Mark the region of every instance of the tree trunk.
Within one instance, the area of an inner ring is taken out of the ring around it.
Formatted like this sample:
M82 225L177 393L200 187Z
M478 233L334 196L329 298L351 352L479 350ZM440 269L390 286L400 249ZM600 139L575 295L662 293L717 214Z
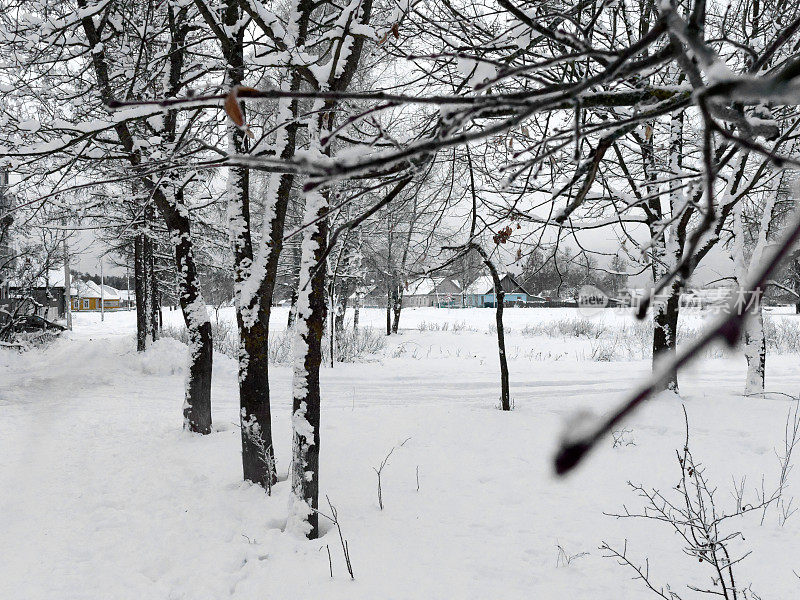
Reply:
M144 233L137 233L134 240L134 281L136 305L137 341L137 351L141 352L147 349L148 329L147 319L148 313L148 306L146 289L147 287L145 240L146 240Z
M395 335L398 333L400 316L402 308L403 288L402 284L398 285L396 284L393 288L393 305L392 303L393 315L392 331Z
M196 266L193 256L189 222L184 206L182 192L178 191L176 197L176 201L165 217L175 240L175 258L178 277L179 298L190 341L190 361L183 412L185 428L195 433L208 434L211 430L211 387L213 360L213 352L211 326L205 305L201 296Z
M755 296L754 306L750 309L751 313L746 321L743 336L743 349L747 364L747 376L744 391L745 395L763 393L765 382L765 370L766 344L764 331L762 306L759 297Z
M148 325L149 330L148 335L155 342L158 338L159 319L158 316L158 287L155 267L154 244L152 238L148 236L145 240L147 275L148 284L147 285L148 295L147 293L149 314Z
M680 298L682 284L677 279L665 289L666 298L657 298L654 302L652 307L654 324L653 339L653 368L657 369L661 361L669 360L675 356L677 347L677 338ZM677 372L672 372L662 389L678 392L678 385Z
M356 293L354 309L354 315L353 326L354 332L358 332L359 319L360 315L361 298L360 294Z
M329 355L330 367L333 368L335 360L337 334L340 329L337 329L338 311L337 300L335 292L335 281L332 276L328 276L331 280L328 284L329 291L328 294L328 313L327 317L329 334Z
M497 337L501 379L501 389L500 406L503 411L511 411L509 376L504 336L504 324L503 320L504 300L505 293L499 273L488 255L481 246L474 244L470 246L480 254L489 270L493 280L495 295L496 321Z
M496 315L496 322L499 358L501 377L501 410L506 411L511 411L510 401L509 378L506 353L504 337L503 312L504 298L504 292L499 282L499 277L495 282L495 287L497 300Z
M386 315L386 334L387 336L391 335L392 331L392 305L393 285L391 281L387 282L387 292Z
M341 299L340 304L337 308L335 321L337 334L343 331L345 322L346 312L349 303L348 298L350 291L349 287L343 285L341 291Z
M319 370L322 358L321 347L326 314L325 293L325 266L315 267L321 263L326 248L328 232L327 214L328 210L327 193L312 192L308 194L305 223L310 223L318 219L315 225L308 227L304 233L303 251L298 292L298 311L295 335L295 359L293 382L293 425L292 500L287 528L303 534L310 539L316 539L319 534L317 513L319 488L320 400Z
M290 302L290 308L289 313L287 319L287 329L291 329L294 325L296 321L296 310L297 296L297 292L296 287L292 292Z

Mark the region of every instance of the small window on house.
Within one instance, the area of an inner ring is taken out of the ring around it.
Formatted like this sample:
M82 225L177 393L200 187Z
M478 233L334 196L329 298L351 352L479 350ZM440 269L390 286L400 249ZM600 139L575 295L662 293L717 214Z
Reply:
M82 308L85 309L89 309L90 307L90 303L89 299L83 299L82 304Z

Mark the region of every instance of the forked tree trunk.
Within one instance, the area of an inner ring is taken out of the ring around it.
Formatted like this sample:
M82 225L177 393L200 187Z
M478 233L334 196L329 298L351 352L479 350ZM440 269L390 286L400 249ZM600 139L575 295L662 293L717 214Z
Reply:
M282 250L286 214L294 177L291 173L271 177L263 204L264 220L263 226L264 236L256 256L251 231L249 172L247 168L234 168L229 171L228 199L230 223L233 240L237 307L237 323L240 335L239 366L240 415L243 477L268 489L276 480L275 460L272 440L269 377L269 322L280 254ZM243 47L243 12L237 0L226 0L224 19L229 37L227 82L232 88L243 83L245 70ZM278 103L277 121L291 124L275 133L275 151L281 159L288 160L295 154L298 104L296 100L281 99ZM229 142L235 154L248 154L245 131L230 124ZM300 45L305 38L309 12L305 11L297 23L299 36L296 40ZM289 90L299 91L301 77L294 72L289 79ZM242 104L241 108L243 117L246 111Z

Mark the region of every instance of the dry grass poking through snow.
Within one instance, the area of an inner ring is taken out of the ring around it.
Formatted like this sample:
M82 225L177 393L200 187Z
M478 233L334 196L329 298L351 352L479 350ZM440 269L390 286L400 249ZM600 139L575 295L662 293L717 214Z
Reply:
M336 361L355 363L368 361L383 350L386 343L385 336L371 327L360 328L356 331L350 326L346 326L337 339ZM237 329L232 322L224 320L218 321L212 320L212 337L214 350L235 360L238 356L239 338ZM271 364L290 364L292 357L293 334L290 329L271 333L269 337L269 360ZM169 325L163 329L162 335L189 344L188 332L184 326ZM324 362L330 363L330 347L326 337L323 347Z

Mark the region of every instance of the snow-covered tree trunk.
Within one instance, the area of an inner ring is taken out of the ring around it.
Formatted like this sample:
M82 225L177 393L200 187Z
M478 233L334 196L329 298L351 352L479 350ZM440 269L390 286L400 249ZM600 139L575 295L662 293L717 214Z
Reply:
M773 222L777 196L777 191L767 191L766 200L763 205L758 207L761 212L761 218L758 223L758 228L753 235L752 251L748 260L746 256L746 232L744 212L746 203L740 201L735 207L733 215L733 243L731 247L735 278L740 286L746 286L753 270L759 267L768 243L771 226ZM759 292L753 295L753 301L744 307L737 303L737 309L749 313L745 322L742 340L742 348L747 364L747 370L744 389L744 395L757 394L764 392L766 359L766 344L760 290L745 290Z
M766 344L761 303L759 298L754 302L749 316L745 324L743 335L743 350L747 364L747 371L744 391L745 395L762 393L764 391L766 358Z
M680 299L683 284L676 279L666 288L663 293L653 304L653 369L657 368L657 364L663 360L668 360L676 354ZM664 385L664 389L678 392L678 385L677 372L673 372Z
M651 181L647 184L648 193L654 194L651 204L651 215L660 217L651 223L650 230L653 241L652 252L654 282L658 283L666 276L675 270L679 262L682 250L675 224L667 224L667 219L661 209L656 180L656 164L651 130L651 136L647 147ZM657 364L664 360L669 360L676 354L680 303L680 296L683 289L683 280L679 274L658 296L653 303L653 347L652 354L653 368L657 369ZM682 169L683 121L681 112L671 114L668 155L670 176L668 201L670 218L681 210L682 199L679 178ZM664 389L678 392L678 373L674 371L664 383Z
M326 248L328 229L327 217L328 201L326 192L314 191L306 194L305 223L315 222L303 234L301 262L294 341L293 405L292 423L293 427L292 497L287 528L313 539L318 536L318 517L317 513L319 488L319 457L320 393L319 370L322 358L321 348L326 314L325 291L325 265L320 266Z
M400 317L402 309L403 295L403 286L401 281L397 281L393 287L392 309L393 317L391 330L394 335L398 333Z
M232 166L228 171L226 199L230 234L233 249L236 313L239 338L238 374L243 478L268 489L276 479L274 453L272 440L268 364L268 336L269 304L263 307L259 292L265 280L264 261L254 258L250 212L250 185L249 168ZM227 40L221 40L227 61L226 86L232 90L243 83L245 75L243 40L243 16L239 3L234 0L230 0L225 4L224 23ZM235 156L249 153L245 129L229 121L228 126L228 153ZM242 116L246 119L246 109L241 105ZM265 206L266 211L274 210L274 206Z

